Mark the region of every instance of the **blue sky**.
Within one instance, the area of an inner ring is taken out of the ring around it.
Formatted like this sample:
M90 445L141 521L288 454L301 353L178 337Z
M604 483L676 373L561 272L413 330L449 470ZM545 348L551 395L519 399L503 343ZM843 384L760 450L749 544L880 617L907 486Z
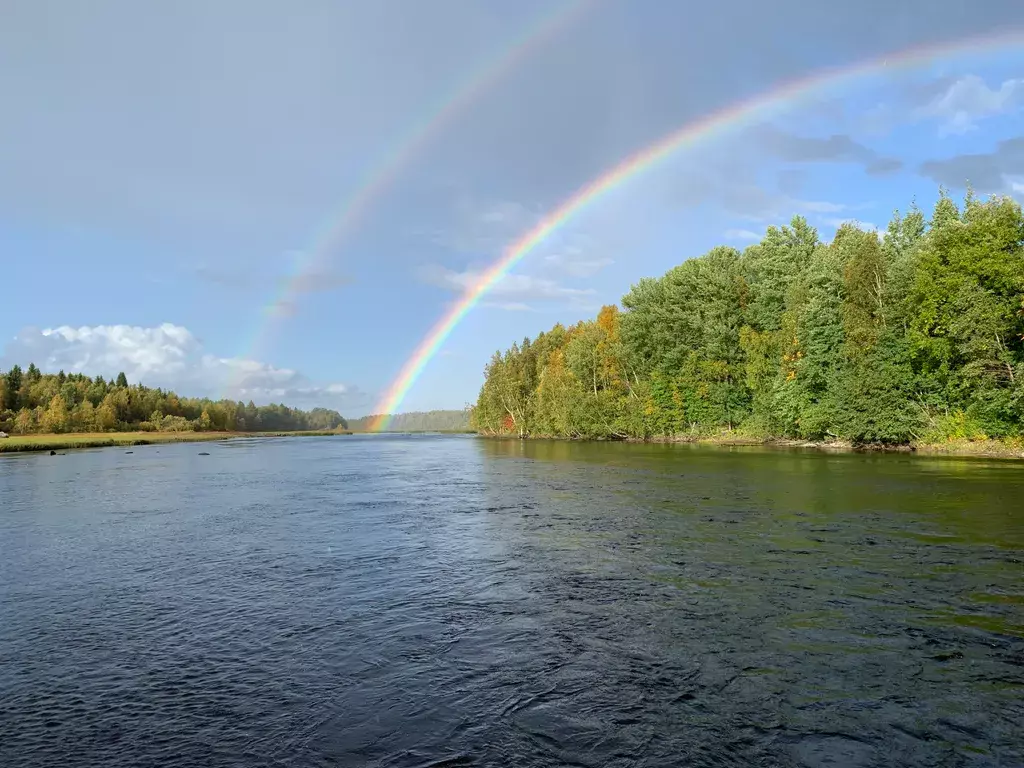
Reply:
M422 337L470 280L547 211L633 152L695 118L826 67L840 67L914 46L1024 28L1024 7L1016 0L993 0L971 7L948 0L827 4L725 0L705 6L630 0L598 0L508 70L425 144L345 236L314 258L318 265L285 315L267 316L282 284L309 255L318 233L427 112L530 26L559 7L547 2L482 3L477 0L282 3L190 0L158 5L110 0L71 5L50 0L7 0L0 40L0 366L34 361L44 369L116 374L197 395L335 407L349 417L367 413ZM769 226L804 214L827 240L844 219L884 228L894 209L914 198L928 211L942 182L959 197L968 178L979 193L1024 194L1024 48L1003 46L950 56L820 91L770 116L680 152L587 208L522 261L460 325L410 393L403 410L460 407L475 399L489 354L526 335L593 315L601 304L618 301L631 284L720 244L747 246Z

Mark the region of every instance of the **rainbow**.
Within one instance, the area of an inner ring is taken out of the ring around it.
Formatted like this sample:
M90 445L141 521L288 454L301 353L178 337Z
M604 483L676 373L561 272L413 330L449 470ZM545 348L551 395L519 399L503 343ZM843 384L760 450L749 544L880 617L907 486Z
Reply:
M309 247L297 256L295 266L290 276L281 281L280 289L262 311L266 321L258 325L256 334L243 357L253 359L260 357L260 349L267 344L275 322L292 314L300 296L323 269L330 253L361 219L372 205L393 183L416 156L453 120L531 53L579 17L594 0L572 0L536 20L521 34L459 84L422 116L384 158L380 164L374 166L353 192L316 232ZM228 389L237 382L229 382Z
M891 53L850 65L819 70L806 77L790 81L772 90L729 105L686 124L628 157L602 175L587 183L504 250L502 254L432 327L405 363L374 409L377 415L370 430L384 430L411 388L452 332L487 292L530 252L579 213L611 191L681 150L790 110L800 101L821 91L840 87L862 78L892 70L921 66L938 58L1024 45L1024 29L1007 33L943 42Z

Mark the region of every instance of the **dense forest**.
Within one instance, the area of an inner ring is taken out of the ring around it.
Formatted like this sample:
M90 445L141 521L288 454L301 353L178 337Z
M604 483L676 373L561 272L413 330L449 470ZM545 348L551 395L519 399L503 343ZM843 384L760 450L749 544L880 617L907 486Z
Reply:
M101 376L91 377L80 374L43 374L33 363L24 371L17 365L5 374L0 374L0 431L17 434L83 432L132 431L232 431L330 430L346 427L346 421L336 411L319 408L306 412L281 405L258 406L225 400L215 402L207 399L183 398L161 389L129 384L124 373L108 381Z
M436 410L424 412L414 412L402 413L392 416L387 429L394 432L411 431L470 431L470 418L468 410ZM350 421L350 428L357 431L364 431L370 428L378 416L371 415Z
M584 438L648 438L731 434L765 438L844 439L857 444L899 444L1021 436L1024 413L1024 220L1019 204L1005 197L977 200L970 191L960 207L942 190L929 222L915 205L902 217L897 211L884 234L843 225L826 245L802 217L795 217L789 226L770 227L760 242L741 251L723 246L676 266L661 277L640 279L622 299L622 309L606 305L595 318L566 328L559 325L490 359L472 423L483 433Z

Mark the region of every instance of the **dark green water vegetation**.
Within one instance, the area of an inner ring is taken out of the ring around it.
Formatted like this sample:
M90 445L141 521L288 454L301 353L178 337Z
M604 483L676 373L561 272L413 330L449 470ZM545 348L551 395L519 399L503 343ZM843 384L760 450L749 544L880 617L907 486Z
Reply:
M124 372L111 380L74 373L43 374L33 363L24 372L17 364L0 377L0 431L16 435L127 432L205 432L328 431L347 428L347 421L336 411L320 408L304 411L277 404L257 406L253 403L180 397L173 392L141 385L129 385Z
M762 241L741 251L725 246L684 262L659 278L643 278L622 298L622 308L606 305L595 318L566 328L561 325L492 356L473 414L473 425L484 434L618 439L777 438L877 446L981 444L1020 454L1024 403L1024 216L1016 201L1001 196L980 202L970 191L960 207L943 190L929 220L913 205L905 215L895 214L884 233L865 232L847 223L825 244L805 219L796 216L789 226L769 227Z

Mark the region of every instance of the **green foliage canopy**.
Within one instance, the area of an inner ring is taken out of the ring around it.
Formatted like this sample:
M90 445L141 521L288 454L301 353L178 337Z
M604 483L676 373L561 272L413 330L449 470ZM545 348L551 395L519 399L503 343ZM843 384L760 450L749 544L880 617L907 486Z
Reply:
M128 383L124 373L108 382L101 376L91 378L82 374L42 374L33 363L25 372L16 364L5 374L0 374L0 431L17 434L126 431L269 431L330 430L347 428L347 421L336 411L320 408L304 411L274 404L264 406L227 400L216 401L180 397L173 392Z
M842 438L857 443L901 444L914 441L1019 436L1024 430L1024 215L1015 200L1000 197L978 202L970 192L960 208L943 190L929 222L913 204L906 215L896 212L883 236L845 224L827 244L804 219L796 216L789 226L769 227L762 241L741 252L721 246L672 268L660 278L643 278L622 298L622 308L604 307L597 318L528 338L491 357L473 414L473 426L483 433L590 438L640 438L733 432L763 437Z

